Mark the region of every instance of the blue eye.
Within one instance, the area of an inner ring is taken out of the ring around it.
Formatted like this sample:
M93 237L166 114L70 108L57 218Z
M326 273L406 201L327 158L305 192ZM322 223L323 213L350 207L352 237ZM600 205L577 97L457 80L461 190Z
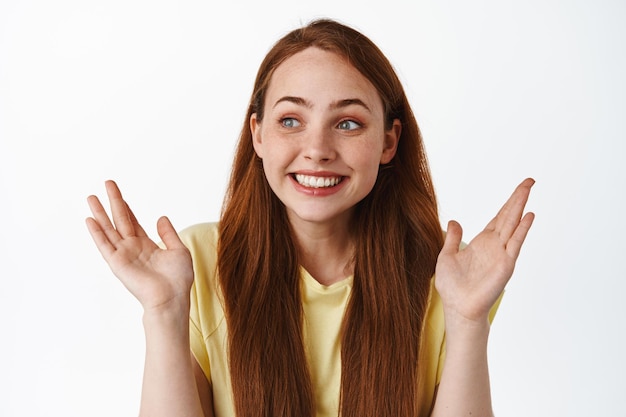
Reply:
M297 119L293 118L284 118L279 121L283 127L290 128L300 127L300 123Z
M360 124L352 120L342 120L337 126L337 128L343 130L354 130L360 128L361 126Z

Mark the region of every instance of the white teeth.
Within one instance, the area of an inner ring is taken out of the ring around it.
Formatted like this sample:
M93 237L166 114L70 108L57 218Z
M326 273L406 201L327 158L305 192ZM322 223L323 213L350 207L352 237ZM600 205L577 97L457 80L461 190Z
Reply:
M341 181L341 177L318 177L299 174L296 174L295 177L298 183L306 187L316 188L331 187L336 185Z

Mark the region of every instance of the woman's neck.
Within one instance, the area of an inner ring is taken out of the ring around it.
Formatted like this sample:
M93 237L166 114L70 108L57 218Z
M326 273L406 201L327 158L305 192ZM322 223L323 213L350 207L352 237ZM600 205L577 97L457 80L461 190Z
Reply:
M354 243L347 224L326 224L322 225L313 223L299 224L292 224L301 265L319 282L324 285L330 285L352 275L354 270Z

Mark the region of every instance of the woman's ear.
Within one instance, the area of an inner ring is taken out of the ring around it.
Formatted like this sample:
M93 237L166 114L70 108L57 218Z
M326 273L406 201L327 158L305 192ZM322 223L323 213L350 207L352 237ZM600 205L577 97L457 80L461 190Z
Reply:
M397 148L401 133L402 127L401 123L399 119L394 119L392 126L389 130L385 131L384 141L383 146L383 150L381 155L380 164L386 164L390 162L396 154Z
M261 124L257 117L257 113L253 113L250 118L250 127L253 145L255 152L259 158L263 159L262 152L261 126Z

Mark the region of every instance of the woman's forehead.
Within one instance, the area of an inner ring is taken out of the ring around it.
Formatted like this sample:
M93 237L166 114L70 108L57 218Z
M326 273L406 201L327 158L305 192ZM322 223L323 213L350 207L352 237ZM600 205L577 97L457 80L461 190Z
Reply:
M362 74L343 56L334 52L325 51L315 47L310 47L291 56L281 63L274 71L268 85L266 100L266 105L272 106L284 97L294 97L311 105L338 103L348 100L361 101L369 108L375 107L377 103L382 105L378 92L372 83Z

